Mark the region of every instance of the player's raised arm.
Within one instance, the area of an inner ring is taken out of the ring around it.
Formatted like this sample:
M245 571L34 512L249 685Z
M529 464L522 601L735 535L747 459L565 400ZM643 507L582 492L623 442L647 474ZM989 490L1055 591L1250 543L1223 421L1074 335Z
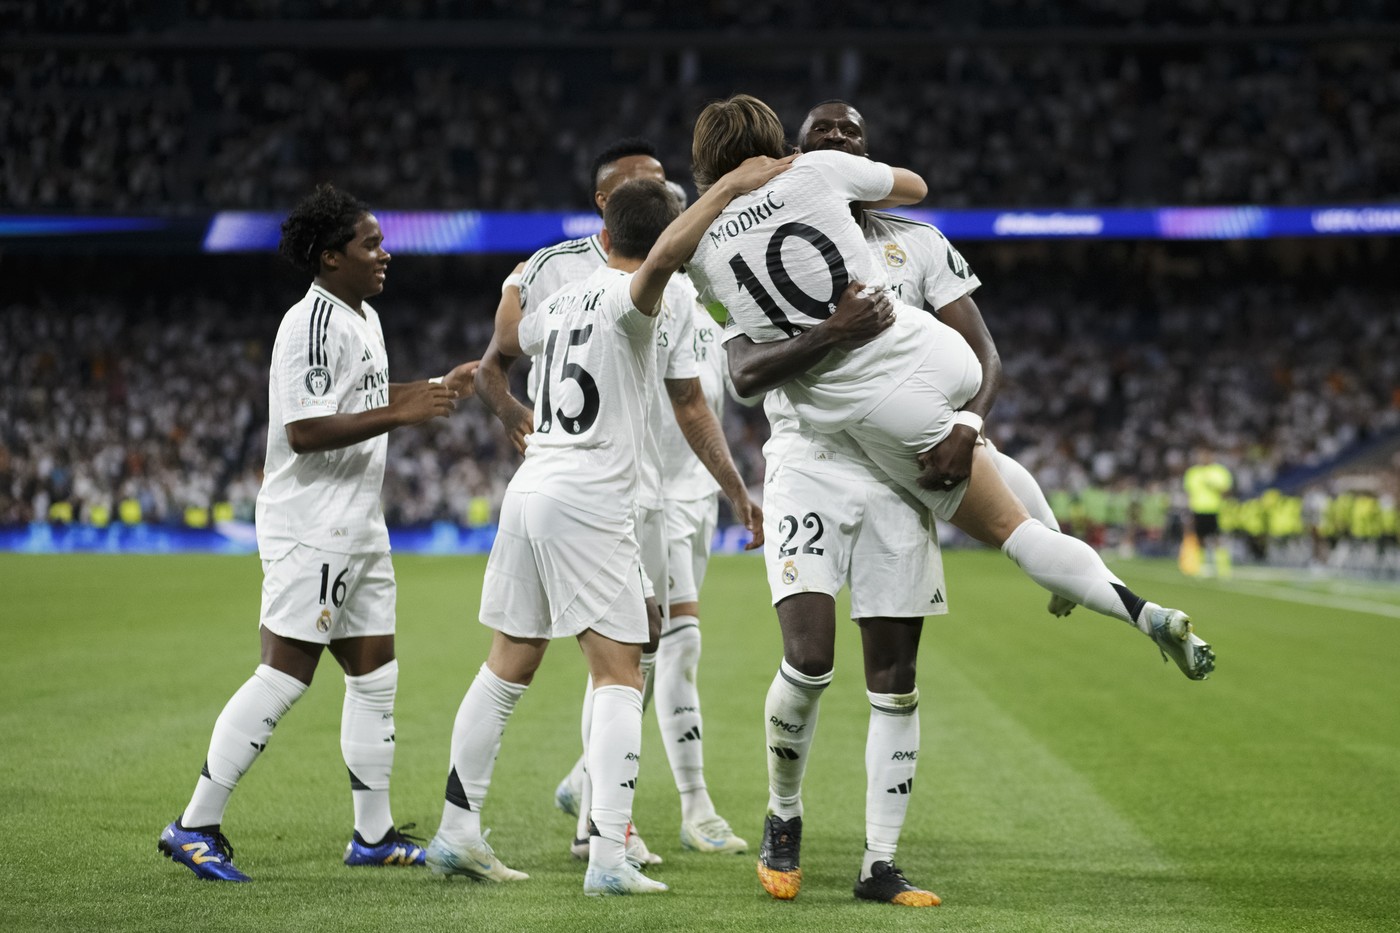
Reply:
M883 200L863 206L868 209L879 209L916 204L924 200L928 192L927 184L921 176L908 169L892 166L893 184L890 192Z
M865 298L859 294L865 288L860 282L852 282L843 292L833 313L819 324L791 339L758 344L741 334L725 342L731 383L740 396L751 397L780 386L803 374L834 349L851 349L875 338L894 322L894 307L889 295L883 291Z
M489 410L500 419L513 445L523 454L526 437L532 431L534 413L510 394L508 374L510 367L523 353L520 345L519 332L522 315L518 287L508 279L502 290L502 295L497 308L493 338L475 373L475 392ZM514 271L517 276L523 267L521 263Z
M757 156L747 160L721 178L667 227L650 251L644 263L633 278L630 295L636 307L648 314L654 314L669 277L685 263L695 251L710 224L717 218L727 204L736 197L760 187L789 168L795 156L776 159L765 156Z

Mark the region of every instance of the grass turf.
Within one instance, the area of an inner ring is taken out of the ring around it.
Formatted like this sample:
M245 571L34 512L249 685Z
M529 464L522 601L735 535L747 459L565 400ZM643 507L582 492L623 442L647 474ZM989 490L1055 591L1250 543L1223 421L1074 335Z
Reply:
M651 873L673 887L667 896L599 901L581 895L582 866L566 854L572 823L552 807L552 790L578 753L578 704L584 669L573 644L555 645L508 729L484 816L499 855L533 877L513 887L444 882L422 871L345 868L338 859L351 831L347 781L338 746L340 673L329 659L235 795L224 826L255 885L206 884L156 854L156 835L188 800L218 710L256 664L257 559L201 556L0 556L5 651L0 652L0 928L22 930L326 929L659 930L811 930L940 926L961 930L1393 930L1400 913L1400 678L1400 621L1283 581L1241 587L1183 580L1167 563L1135 562L1116 567L1141 594L1188 609L1219 654L1219 671L1207 684L1191 684L1128 627L1079 609L1066 621L1043 613L1044 596L996 553L948 553L952 613L926 625L921 674L923 741L918 780L898 859L912 880L938 891L946 904L934 913L858 903L850 897L863 834L865 703L855 627L840 626L836 681L826 695L805 793L804 890L794 903L771 902L755 881L752 856L700 856L679 851L676 795L650 713L636 807L638 826L666 862ZM438 821L451 721L489 640L475 620L483 559L397 558L400 595L395 817L431 833ZM760 709L779 656L779 637L757 560L717 557L701 603L706 647L701 676L708 778L717 805L756 851L766 793ZM1370 587L1363 605L1400 607L1400 592Z

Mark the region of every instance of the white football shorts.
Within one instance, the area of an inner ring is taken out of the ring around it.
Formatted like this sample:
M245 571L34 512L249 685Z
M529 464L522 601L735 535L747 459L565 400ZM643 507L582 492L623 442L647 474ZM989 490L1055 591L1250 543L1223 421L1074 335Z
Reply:
M917 456L940 443L952 429L956 413L979 391L981 384L981 364L963 337L947 326L937 322L942 338L918 370L882 401L862 420L847 427L845 432L892 481L915 496L940 518L949 520L961 504L967 488L966 480L947 490L926 490L916 483L921 471Z
M589 629L621 643L644 644L649 635L643 592L643 575L633 516L615 520L578 509L540 493L507 491L502 507L499 526L484 575L479 621L505 634L522 638L571 638Z
M835 597L844 585L850 586L852 618L913 618L947 613L947 597L940 551L929 510L898 487L870 478L868 467L840 470L843 455L824 450L815 452L825 458L818 469L809 457L786 457L766 479L764 497L764 555L774 605L797 593L818 592Z
M325 645L344 638L395 634L396 580L389 552L346 554L319 550L299 543L281 558L263 561L264 576L261 601L260 624L281 637Z
M698 601L708 562L717 521L718 492L700 499L694 500L667 500L665 508L669 535L669 604L674 604Z
M664 617L667 607L668 579L668 524L665 510L639 507L637 511L637 538L641 551L642 565L644 572L644 596L650 598L654 597Z

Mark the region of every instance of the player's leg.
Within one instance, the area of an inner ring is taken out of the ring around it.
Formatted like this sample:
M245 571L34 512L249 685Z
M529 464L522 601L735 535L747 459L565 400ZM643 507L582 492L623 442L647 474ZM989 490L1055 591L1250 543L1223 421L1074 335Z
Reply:
M1193 634L1186 614L1148 602L1127 588L1106 566L1091 546L1071 536L1060 534L1029 517L1002 480L982 448L974 450L972 477L965 483L966 491L949 521L973 537L1002 550L1041 586L1095 611L1132 624L1154 641L1165 657L1170 657L1190 679L1204 679L1213 669L1214 657L1209 645Z
M852 613L861 629L866 690L870 708L865 759L867 772L864 849L853 892L858 898L908 906L935 906L939 898L910 884L895 864L895 854L911 800L920 748L917 676L917 662L924 615L944 615L949 607L936 529L926 508L902 489L887 482L869 484L864 512L854 534L851 555L850 584Z
M495 630L489 655L464 696L453 723L442 823L427 849L427 866L437 873L491 881L523 880L527 875L504 866L487 842L480 815L505 726L542 660L551 631L549 598L533 539L548 537L549 525L535 533L533 508L543 497L507 491L483 581L480 621Z
M299 546L281 559L265 561L260 620L260 663L251 676L229 699L215 722L206 759L190 801L181 816L163 830L158 844L160 851L194 871L202 879L245 881L249 878L233 865L232 847L220 828L234 787L265 748L278 722L309 686L330 629L333 607L319 594L319 581L330 569L320 552Z
M716 812L704 777L703 720L698 685L698 668L701 655L701 635L698 594L709 556L709 545L715 526L716 500L712 497L692 502L667 501L668 555L670 605L658 652L658 671L656 681L656 711L668 749L668 760L681 797L682 817L680 840L684 849L708 853L739 853L747 850L747 842L736 835L726 820Z
M396 584L391 557L387 552L355 557L331 594L333 601L339 598L341 582L345 587L329 649L344 672L346 685L341 722L341 746L349 777L354 811L354 832L343 857L347 865L423 865L425 852L420 842L396 829L390 805L390 783L395 751L394 707L399 674L394 645L396 622Z
M1028 470L1016 460L999 451L989 440L985 446L996 469L1011 492L1021 503L1030 516L1054 531L1060 531L1060 526L1041 487ZM1053 615L1061 617L1069 615L1075 604L1059 594L1052 594L1047 609Z
M460 704L453 726L449 767L442 821L428 851L428 865L441 874L458 874L489 881L520 881L528 876L501 863L487 842L481 823L481 814L507 722L536 672L548 645L548 639L516 637L497 630L486 662L482 665Z
M921 743L916 669L923 618L865 618L860 620L867 693L871 708L866 749L867 778L865 852L855 887L856 897L904 906L936 906L941 902L935 894L910 884L895 863L895 854L911 798Z

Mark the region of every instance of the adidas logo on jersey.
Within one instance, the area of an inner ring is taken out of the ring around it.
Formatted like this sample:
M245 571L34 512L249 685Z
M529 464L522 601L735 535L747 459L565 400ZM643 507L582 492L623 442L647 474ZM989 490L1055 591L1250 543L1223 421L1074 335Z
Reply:
M945 603L945 600L941 591L941 589L937 589L929 604L936 605Z

